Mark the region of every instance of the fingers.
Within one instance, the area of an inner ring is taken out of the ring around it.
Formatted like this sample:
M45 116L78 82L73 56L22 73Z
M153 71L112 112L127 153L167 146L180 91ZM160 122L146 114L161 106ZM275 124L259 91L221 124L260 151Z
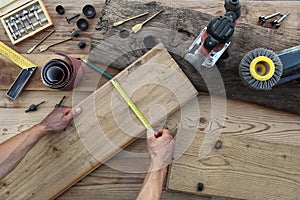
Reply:
M152 130L147 130L147 138L150 139L150 138L162 140L169 138L167 139L173 139L173 138L170 133L168 129L164 129L157 131L155 131L151 129Z
M74 109L68 108L69 110L69 112L65 115L64 120L65 118L68 122L69 121L78 116L81 112L81 108L77 107L78 108L72 108Z
M147 132L147 137L148 139L153 137L155 132L153 129L148 129Z

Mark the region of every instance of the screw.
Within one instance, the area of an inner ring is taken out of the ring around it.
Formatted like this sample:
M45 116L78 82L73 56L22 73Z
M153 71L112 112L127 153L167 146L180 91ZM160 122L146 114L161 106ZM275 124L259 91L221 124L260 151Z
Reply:
M197 184L197 190L201 192L201 190L202 192L204 188L204 184L200 182Z
M70 24L70 21L80 16L80 14L78 14L68 17L66 17L67 22Z
M262 26L268 19L270 19L276 16L281 15L281 13L280 12L276 12L276 13L266 16L260 16L259 18L259 22Z
M275 20L271 23L273 27L274 25L277 30L279 28L281 24L280 23L288 16L290 16L288 15L292 12L290 11L284 15L279 19L277 20Z

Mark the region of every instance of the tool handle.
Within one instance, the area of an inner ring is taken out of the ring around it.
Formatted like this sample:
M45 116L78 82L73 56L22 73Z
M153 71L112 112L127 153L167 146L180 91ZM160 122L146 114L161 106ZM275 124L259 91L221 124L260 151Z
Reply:
M26 52L29 54L38 46L44 41L53 33L55 32L55 29L54 29L50 32L43 38L35 45Z
M47 45L50 47L55 45L60 44L67 41L72 40L71 36L70 38L68 38L64 40L54 43Z
M126 19L124 20L119 21L114 23L113 26L117 26L122 24L128 21L141 17L145 15L149 14L149 12L145 12L145 13L140 14Z
M81 58L80 59L81 61L85 63L85 64L93 69L98 72L102 74L107 78L110 80L113 78L111 75L101 69L97 67L93 64Z

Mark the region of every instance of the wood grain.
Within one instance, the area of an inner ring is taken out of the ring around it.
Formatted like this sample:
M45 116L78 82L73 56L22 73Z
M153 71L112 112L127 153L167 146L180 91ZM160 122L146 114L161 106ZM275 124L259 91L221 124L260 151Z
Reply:
M298 133L300 129L299 116L233 100L227 100L226 115L213 115L210 97L200 96L198 99L200 111L200 116L191 116L178 120L180 116L175 113L168 119L179 125L176 137L176 142L175 159L169 172L168 189L202 195L211 195L241 199L267 199L271 198L286 199L296 199L300 194L298 189L300 184L300 175L299 171L300 165L299 149L300 137ZM191 112L196 109L196 105L188 103L183 109L187 109ZM200 182L204 184L204 191L197 191L197 184ZM215 130L222 130L219 134ZM220 149L216 146L217 142Z
M228 123L226 127L229 133L239 134L244 133L249 129L255 134L266 140L271 136L278 141L288 141L288 143L296 143L300 140L297 137L299 130L297 126L298 118L289 114L276 111L267 112L262 107L245 103L236 101L227 105L230 118L234 119L239 118L240 113L244 113L248 112L248 119L242 120L242 130L239 124ZM5 91L2 90L0 95L1 111L1 118L0 122L1 126L8 129L9 134L5 136L5 130L1 129L0 139L2 141L15 133L20 125L32 126L47 114L47 109L51 110L53 104L57 103L63 95L67 95L68 99L65 105L72 105L72 95L61 91L24 91L16 101L12 101L5 97ZM140 182L141 184L143 175L137 175L134 173L127 173L119 171L114 171L103 165L85 178L61 196L64 199L109 199L113 198L124 199L134 199L140 187L139 185L133 186L133 182L137 182L137 177L141 178ZM243 6L242 11L242 15L239 21L256 26L258 16L268 14L279 11L284 12L292 9L292 14L285 20L278 32L284 37L285 32L290 32L294 33L299 31L299 1L242 1ZM66 0L44 0L49 13L53 20L56 31L45 43L58 41L69 35L73 28L76 28L75 21L69 25L64 18L80 12L85 3L80 1ZM50 54L56 51L74 54L87 55L90 50L91 39L94 34L94 30L98 20L101 15L101 10L105 0L93 0L88 2L95 6L97 13L95 19L89 19L90 27L87 31L80 31L80 37L54 47L45 52L41 53L36 49L32 54L39 55ZM212 15L221 15L224 13L223 4L223 0L207 0L203 1L193 0L177 1L179 0L158 0L164 5L179 8L186 8L198 11ZM7 35L4 31L2 24L0 24L0 36L1 40L23 54L51 30L36 35L18 45L12 46ZM30 104L43 99L47 100L46 103L36 114L23 117L24 111ZM187 195L183 193L176 193L164 192L163 198L167 199L176 198L181 199L197 199L201 197L195 195ZM55 12L55 7L59 4L63 5L67 11L62 17ZM80 40L85 41L87 45L86 49L78 49L77 44ZM200 113L206 116L201 122L205 123L210 122L208 113ZM271 119L269 124L272 129L269 133L268 125L260 122ZM260 123L256 122L256 115L259 115ZM137 151L141 149L133 145L133 150ZM194 31L200 31L202 27L201 21L200 26ZM18 74L18 68L15 68L14 76ZM151 0L140 0L140 2L151 2ZM118 188L118 190L112 190L109 188ZM265 32L270 28L264 27ZM201 105L206 102L201 100ZM7 127L7 123L12 124ZM167 122L173 123L173 120ZM119 184L120 181L125 184ZM250 119L251 123L246 120Z
M106 83L103 87L81 102L78 106L82 108L82 113L74 120L74 124L70 125L64 133L46 136L35 146L13 172L1 180L0 197L4 199L48 199L56 197L72 185L91 172L104 162L131 143L146 130L143 127L133 113L129 112L128 106L114 89L110 83ZM196 91L168 53L161 45L146 54L139 60L117 75L117 79L148 119L151 119L151 124L156 124L172 113L187 102L197 94ZM156 105L159 105L165 113L157 112L151 115L146 113ZM182 85L173 84L180 80Z
M101 199L136 199L142 185L144 178L146 174L142 172L133 172L134 169L136 169L137 158L132 157L124 156L117 154L105 164L101 166L96 170L86 177L79 182L56 199L60 200L64 200L75 199L73 200L86 199L94 200ZM165 187L161 199L173 199L178 200L182 199L199 200L209 200L209 197L200 197L196 195L190 195L185 193L179 192L175 192L165 191ZM145 138L141 139L138 139L133 143L123 150L129 152L134 152L139 153L146 152L146 139ZM138 167L146 169L149 167L149 158L147 158L146 161L143 158L143 162L139 162L140 166ZM122 166L124 170L116 169L111 166Z
M99 62L105 65L121 69L159 42L162 42L198 90L213 93L231 98L255 103L269 107L300 114L299 96L300 89L296 81L273 88L271 91L259 91L253 90L243 84L238 73L238 67L245 54L254 49L261 47L277 51L296 46L300 43L298 26L295 22L292 26L296 31L289 31L285 29L280 29L276 30L256 25L248 24L239 22L236 27L235 32L232 38L232 44L228 50L229 56L227 59L222 59L218 62L215 70L206 69L202 68L198 71L182 59L192 42L204 27L213 19L212 15L192 10L169 7L156 2L144 3L131 1L125 3L121 0L111 2L102 9L103 16L96 27L108 25L107 30L103 29L96 31L93 39L91 52L103 57ZM144 27L141 31L136 34L129 34L131 27L137 23L142 22L144 18L137 19L115 28L111 27L114 22L147 11L154 12L157 10L165 10L163 12ZM250 15L247 11L243 10L244 17ZM215 80L209 86L207 80ZM295 11L294 15L298 15L299 11ZM289 4L288 8L292 5L296 6L296 4Z

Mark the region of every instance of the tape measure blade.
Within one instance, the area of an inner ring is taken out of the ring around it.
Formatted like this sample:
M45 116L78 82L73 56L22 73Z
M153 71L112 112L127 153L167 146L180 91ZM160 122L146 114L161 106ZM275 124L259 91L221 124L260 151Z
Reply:
M25 69L33 67L37 66L36 65L20 54L2 42L0 40L0 53L14 63L20 67L20 68Z
M123 98L128 105L141 122L146 128L147 129L154 129L151 126L151 125L144 116L134 103L130 98L125 91L121 86L117 80L113 79L111 81L112 84Z

